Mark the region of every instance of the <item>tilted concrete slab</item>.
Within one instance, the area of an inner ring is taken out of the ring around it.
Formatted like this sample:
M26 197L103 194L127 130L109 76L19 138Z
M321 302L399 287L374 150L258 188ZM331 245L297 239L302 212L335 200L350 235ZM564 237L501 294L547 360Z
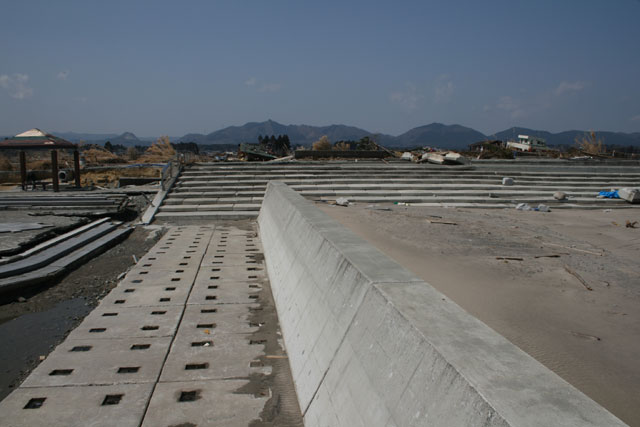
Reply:
M466 426L471 425L494 426L623 426L621 421L430 286L417 278L330 218L293 190L280 183L270 183L259 218L260 232L265 251L266 263L301 406L308 426Z

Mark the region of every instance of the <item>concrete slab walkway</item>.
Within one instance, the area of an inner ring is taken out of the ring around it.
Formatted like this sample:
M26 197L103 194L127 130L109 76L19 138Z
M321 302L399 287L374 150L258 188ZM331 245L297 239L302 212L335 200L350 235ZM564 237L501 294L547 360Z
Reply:
M64 425L69 426L103 425L134 426L222 426L303 425L284 349L279 345L280 331L254 222L236 226L226 225L171 227L165 235L129 272L101 303L32 373L17 390L0 403L1 424L7 426Z

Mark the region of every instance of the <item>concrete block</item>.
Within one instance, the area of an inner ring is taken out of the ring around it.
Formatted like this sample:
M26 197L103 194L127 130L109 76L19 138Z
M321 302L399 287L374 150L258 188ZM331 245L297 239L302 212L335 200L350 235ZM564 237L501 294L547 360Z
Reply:
M188 305L185 310L178 334L178 337L185 336L189 339L196 337L205 337L205 335L234 334L242 334L247 335L257 331L260 327L250 325L250 310L260 306L257 304L205 304L203 305ZM208 324L213 324L212 327L203 326ZM209 329L209 333L202 332Z
M190 334L181 334L173 344L162 371L160 382L213 380L239 378L247 378L252 374L262 372L264 368L260 366L252 367L251 362L258 359L264 352L264 345L250 344L250 336L246 334L220 334L216 333L204 334L198 331Z
M190 292L191 286L180 286L169 285L167 286L160 286L134 287L128 288L124 286L119 286L113 289L100 303L99 308L106 310L113 310L122 307L137 307L156 306L160 307L180 305L184 305Z
M266 273L264 267L249 265L241 265L231 266L222 265L218 266L202 266L196 279L196 283L207 283L211 281L219 282L228 281L239 282L237 281L251 282L263 280L266 278Z
M258 293L261 289L261 282L257 281L249 282L219 281L220 280L201 280L196 287L194 286L188 299L187 304L249 304L259 302L259 297Z
M205 254L201 266L243 266L264 268L263 257L262 253L253 253L249 254L243 253L218 253L214 252Z
M118 305L102 305L94 310L85 318L81 324L70 333L69 339L98 339L143 338L173 336L178 326L183 309L179 306L122 307Z
M67 340L56 348L29 376L20 387L45 387L79 385L108 385L126 383L152 383L156 381L160 374L165 357L169 351L170 337L158 338L122 338L115 340L94 339L72 340Z
M0 412L2 416L2 425L8 427L71 426L75 427L116 425L124 427L136 427L140 425L153 388L153 384L117 384L119 385L101 386L49 387L27 388L20 388L5 398L0 404Z
M142 426L147 427L187 425L218 426L222 427L233 426L249 426L253 421L260 420L260 414L269 396L253 396L247 389L248 381L240 380L229 380L227 381L196 381L161 383L157 385Z

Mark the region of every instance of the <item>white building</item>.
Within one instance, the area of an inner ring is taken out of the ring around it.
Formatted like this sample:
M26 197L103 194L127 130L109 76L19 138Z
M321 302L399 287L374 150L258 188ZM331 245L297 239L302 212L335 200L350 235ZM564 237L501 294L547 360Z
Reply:
M513 148L522 151L533 152L531 151L547 150L546 140L542 138L525 135L518 135L518 141L507 141L507 148Z

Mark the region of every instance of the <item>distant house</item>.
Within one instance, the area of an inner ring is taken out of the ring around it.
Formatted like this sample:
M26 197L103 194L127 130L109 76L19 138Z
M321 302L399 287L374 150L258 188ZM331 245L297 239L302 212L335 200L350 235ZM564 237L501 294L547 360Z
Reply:
M499 140L489 140L485 141L482 141L474 143L469 145L469 151L480 152L481 152L490 147L501 148L504 146L503 141Z
M545 139L537 137L525 135L518 135L518 141L507 141L506 147L525 152L529 152L547 150L546 141Z

